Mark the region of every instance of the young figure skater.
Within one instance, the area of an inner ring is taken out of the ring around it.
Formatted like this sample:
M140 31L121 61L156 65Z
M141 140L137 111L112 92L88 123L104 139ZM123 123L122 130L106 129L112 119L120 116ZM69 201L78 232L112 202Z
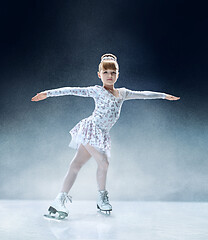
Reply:
M99 65L98 76L101 80L103 84L86 87L64 87L56 89L43 91L34 96L30 101L39 101L51 97L67 95L73 95L85 97L92 97L95 102L95 108L92 114L88 117L83 119L74 126L69 132L72 138L69 147L77 149L76 153L70 164L69 170L66 175L60 192L52 203L48 210L51 217L52 217L51 213L55 214L59 213L59 218L63 218L67 217L69 212L65 205L68 200L72 202L72 197L68 195L71 188L74 183L78 173L82 166L92 157L97 161L97 175L98 195L97 208L108 213L113 209L109 202L108 193L106 189L106 180L109 163L111 144L111 140L109 132L113 125L115 124L119 117L122 105L125 100L136 99L158 99L177 100L181 97L176 97L168 94L150 91L133 91L124 87L115 89L114 85L119 77L119 67L116 56L112 54L104 54Z

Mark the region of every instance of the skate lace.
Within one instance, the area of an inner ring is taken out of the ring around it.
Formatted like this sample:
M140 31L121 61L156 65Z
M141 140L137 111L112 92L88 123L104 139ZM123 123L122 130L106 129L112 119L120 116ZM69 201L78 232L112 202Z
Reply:
M65 200L66 202L70 201L72 204L72 196L68 195L65 195Z
M103 193L101 193L102 195L102 199L104 203L109 203L108 192L107 191Z
M72 197L69 195L66 194L62 195L62 196L60 200L61 200L61 205L65 207L65 205L64 205L66 201L66 204L69 200L72 204Z

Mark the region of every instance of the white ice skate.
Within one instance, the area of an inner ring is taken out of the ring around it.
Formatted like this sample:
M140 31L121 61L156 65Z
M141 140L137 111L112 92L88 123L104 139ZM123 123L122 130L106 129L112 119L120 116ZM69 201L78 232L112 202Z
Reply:
M112 212L112 207L110 203L109 204L108 193L106 190L102 190L104 191L99 191L99 197L97 203L97 207L100 211L104 211L107 215L107 212L109 215L111 210Z
M69 212L65 205L65 201L66 203L69 200L72 204L72 197L68 195L64 191L64 193L62 192L58 194L58 195L55 199L50 206L48 210L49 212L49 214L45 214L44 216L48 218L60 220L62 220L66 218L68 216ZM57 215L58 213L58 217Z

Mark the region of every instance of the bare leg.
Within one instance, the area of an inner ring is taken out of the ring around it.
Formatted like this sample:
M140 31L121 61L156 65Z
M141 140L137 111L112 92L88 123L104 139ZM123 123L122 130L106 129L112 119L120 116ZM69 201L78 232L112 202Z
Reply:
M76 179L78 173L81 168L91 157L91 155L85 148L81 143L80 146L77 151L76 154L70 164L69 170L68 171L64 179L63 185L61 191L61 192L65 192L68 193L73 185Z
M97 177L98 190L105 190L106 186L107 172L109 164L107 155L103 153L101 153L93 147L90 145L89 144L85 145L85 147L87 150L96 161L98 166L97 169L97 173L96 177Z

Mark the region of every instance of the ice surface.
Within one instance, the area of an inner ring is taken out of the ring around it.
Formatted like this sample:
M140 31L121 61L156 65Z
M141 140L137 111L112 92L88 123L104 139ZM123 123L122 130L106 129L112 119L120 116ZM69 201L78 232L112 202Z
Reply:
M96 239L105 240L156 240L208 240L208 203L192 202L136 202L128 201L121 202L111 201L113 208L111 215L102 214L96 210L96 201L75 201L69 205L70 210L70 214L69 218L63 221L56 221L44 218L43 216L47 211L50 201L36 201L0 200L0 211L1 215L0 222L0 240L24 240L28 239L49 240L59 239L66 240L73 239L92 240Z

